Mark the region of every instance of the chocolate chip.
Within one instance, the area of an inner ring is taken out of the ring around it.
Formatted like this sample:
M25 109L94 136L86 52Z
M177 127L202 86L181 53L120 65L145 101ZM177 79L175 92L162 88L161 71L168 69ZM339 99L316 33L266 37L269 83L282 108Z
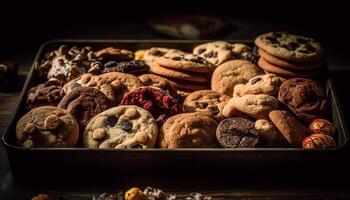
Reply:
M132 121L131 123L129 120L126 120L122 122L122 129L125 131L130 131L133 127Z
M266 36L266 40L270 41L272 44L277 43L278 43L277 39L269 36Z
M310 44L306 44L305 47L307 50L314 52L316 51L316 48L314 47Z
M106 119L106 124L112 126L113 126L117 123L118 119L118 117L113 115L114 116L108 116Z
M177 61L181 60L181 57L175 56L177 57L173 57L170 59Z
M210 111L213 115L216 115L220 112L217 106L210 106L212 107L208 107Z
M290 42L289 44L288 42L288 47L292 50L294 50L299 47L299 44L295 42Z
M104 65L105 68L109 68L113 67L118 63L115 61L108 61L110 62L106 62Z
M301 38L297 38L297 43L304 44L305 44L309 41L308 40Z
M71 84L70 89L70 90L74 90L75 89L81 87L81 85L79 83L75 82Z
M262 78L258 77L256 78L255 78L250 81L252 85L253 85L258 82L262 80Z
M205 58L210 58L214 57L214 53L215 52L211 51L205 54L204 55Z
M138 144L136 145L132 148L138 149L142 149L144 147L142 145Z
M272 35L272 37L278 38L282 37L282 34L278 32L273 32Z
M198 50L198 54L201 54L205 52L207 50L202 48Z
M204 109L208 107L209 104L206 102L196 102L196 107L201 108L199 109Z

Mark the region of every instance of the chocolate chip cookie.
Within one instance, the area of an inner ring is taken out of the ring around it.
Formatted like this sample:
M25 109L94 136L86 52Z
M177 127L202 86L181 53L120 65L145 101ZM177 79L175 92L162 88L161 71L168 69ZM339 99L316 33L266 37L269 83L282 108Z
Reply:
M199 112L204 115L209 116L219 121L223 119L222 111L226 103L230 98L229 96L210 90L200 90L190 94L190 95L186 97L183 103L183 107L185 112Z
M262 49L268 53L276 57L287 61L302 62L306 62L318 60L322 57L323 53L321 46L317 41L312 38L305 37L291 34L286 32L271 32L259 36L255 39L255 43L258 47Z
M278 108L278 101L275 97L264 94L253 95L251 94L247 94L241 97L234 97L230 99L227 103L227 107L232 107L244 113L257 119L268 119L269 112Z
M16 126L16 139L18 144L26 148L45 147L53 148L74 147L77 143L79 135L79 128L78 124L72 115L67 111L63 109L51 106L41 106L33 109L29 112L20 118Z
M322 86L316 82L310 79L297 78L293 78L286 81L281 85L278 97L279 101L286 105L289 110L294 114L295 114L297 118L305 122L311 122L313 119L320 118L325 114L327 106L327 98L326 93Z
M113 47L109 47L105 48L95 52L94 55L97 60L101 60L105 62L108 61L126 61L133 60L134 58L134 53L131 51L125 49L121 49Z
M238 84L234 87L234 91L233 96L242 96L246 94L266 94L271 96L275 96L277 97L279 90L279 88L282 83L282 79L279 77L273 74L267 74L263 75L260 75L250 79L246 84Z
M138 76L139 79L143 85L144 86L148 86L157 87L169 93L171 96L176 97L177 95L176 90L173 84L167 79L163 77L153 74L145 74Z
M283 135L286 140L287 140L289 144L295 147L301 147L302 145L302 141L308 136L308 132L306 127L302 124L294 117L288 112L287 111L279 110L274 110L269 113L269 117L273 123L277 128Z
M227 148L253 148L257 146L259 141L259 131L257 131L254 127L254 122L244 118L240 118L238 117L236 118L232 118L226 119L220 122L217 128L216 132L216 136L218 141L222 147Z
M155 119L153 117L150 113L142 108L135 106L120 106L111 108L95 116L89 123L84 132L83 139L84 147L89 148L111 148L120 149L143 148L152 148L155 146L158 134L158 130Z
M170 149L177 148L211 148L219 146L215 137L215 131L217 126L217 122L213 119L204 115L197 113L184 113L168 118L160 129L160 135L158 141L159 146L162 148L166 148Z
M231 60L233 61L228 61L222 64L216 68L212 76L211 81L211 89L220 93L225 94L232 97L235 85L240 84L244 84L248 82L248 80L258 75L262 75L263 74L262 70L258 68L255 64L245 60Z
M141 107L150 112L159 124L161 124L169 117L177 114L181 112L181 110L178 101L173 97L164 91L158 88L144 86L146 87L141 87L134 90L126 94L119 105L133 105Z
M110 107L110 103L107 98L100 90L90 87L80 87L65 95L62 99L58 105L58 107L66 110L72 114L78 122L81 131L82 133L88 123L91 118L102 112Z
M193 50L193 54L195 54L205 59L211 63L217 66L221 64L226 61L233 59L232 50L232 46L230 43L223 41L214 41L216 42L211 42L203 44L196 46Z
M152 47L152 48L145 50L144 54L142 58L147 64L151 62L153 62L158 58L162 57L163 56L167 53L171 51L175 51L181 52L180 50L167 48L159 47Z
M44 83L43 83L31 88L28 92L27 97L27 109L29 110L36 107L45 106L43 105L52 106L57 106L60 101L64 95L62 88L61 82L57 80L50 80Z
M199 73L208 73L212 72L215 68L216 67L205 59L194 54L192 54L176 51L170 51L163 56L157 59L156 62L160 65L164 67L182 71L196 72Z

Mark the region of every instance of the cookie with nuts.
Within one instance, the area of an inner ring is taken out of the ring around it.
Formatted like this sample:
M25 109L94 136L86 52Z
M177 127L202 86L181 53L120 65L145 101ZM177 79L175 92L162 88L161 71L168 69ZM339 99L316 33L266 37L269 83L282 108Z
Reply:
M266 94L268 95L277 97L279 90L279 88L282 83L282 79L279 77L273 74L266 74L262 75L256 76L252 78L245 84L237 84L234 88L233 96L242 96L246 94Z
M213 119L207 116L203 115L199 113L182 113L169 118L168 118L160 129L160 133L158 141L158 145L162 148L172 149L177 148L208 148L219 147L215 136L215 131L217 126L217 122Z
M155 146L158 134L158 130L156 122L152 115L146 110L137 106L130 105L126 106L120 106L109 109L97 115L90 121L85 130L83 136L83 141L84 147L89 148L127 149L136 148L152 148Z
M20 118L16 126L16 139L18 144L26 148L31 148L42 147L53 148L74 147L77 143L79 136L79 127L77 122L73 116L67 111L63 109L51 106L41 106L33 109L29 112Z
M200 90L192 93L184 99L183 106L185 112L199 112L204 115L209 116L219 121L223 119L222 111L226 103L230 98L229 96L210 90Z

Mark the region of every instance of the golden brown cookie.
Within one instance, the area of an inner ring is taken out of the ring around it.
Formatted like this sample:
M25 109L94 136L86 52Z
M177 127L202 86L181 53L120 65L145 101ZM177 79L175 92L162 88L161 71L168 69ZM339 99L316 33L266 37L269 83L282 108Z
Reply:
M269 113L269 117L273 123L277 128L283 135L290 145L294 146L295 147L301 147L302 145L302 141L308 136L308 132L307 128L288 112L287 111L279 110L274 110Z
M226 103L230 98L229 96L210 90L200 90L192 93L188 96L186 98L183 103L183 107L185 112L199 112L204 115L211 117L219 121L223 119L222 111Z
M95 52L94 55L98 60L109 61L124 61L133 60L134 58L134 53L131 51L123 49L121 49L113 47L109 47L105 48Z
M119 149L142 148L153 148L156 143L158 132L156 121L150 113L142 108L135 106L120 106L111 108L95 116L89 123L84 132L83 139L84 147L89 148L114 148Z
M216 139L215 131L218 124L215 120L209 117L196 113L184 113L168 118L167 120L160 129L160 134L158 143L161 148L167 148L171 149L176 148L210 148L217 147L218 143Z
M155 62L151 62L153 63L149 63L150 69L151 72L165 77L191 81L195 82L206 83L209 81L208 77L203 74L195 73L191 72L177 71L173 69L169 69L161 66L157 63Z
M206 83L201 83L189 81L178 79L168 78L168 79L175 87L176 88L182 90L180 89L193 90L193 91L198 90L208 89L210 88L208 84Z
M277 129L273 124L273 123L265 119L260 119L256 121L255 122L255 129L259 131L259 138L262 145L268 147L284 147L288 144L284 137Z
M170 81L166 78L159 76L155 74L144 74L137 77L139 78L139 79L143 85L144 86L148 86L157 87L167 92L171 95L175 97L177 96L176 89L171 81Z
M295 62L291 62L285 61L279 58L273 56L269 54L262 49L259 49L258 52L260 56L268 62L272 64L280 67L283 68L298 70L305 70L316 69L322 66L323 65L323 61L322 59L310 62L300 63Z
M269 72L269 73L273 73L279 75L291 77L312 77L317 75L320 74L320 70L295 70L282 68L274 65L268 62L264 59L261 56L260 59L259 58L258 63L259 67Z
M186 53L178 51L170 51L163 56L157 59L156 62L160 65L164 67L182 71L191 72L204 73L208 73L212 72L215 68L216 67L205 59L194 54Z
M234 91L233 96L242 96L246 94L266 94L268 95L277 97L279 89L279 88L282 83L283 82L281 78L273 74L267 74L263 75L260 75L255 77L251 79L245 84L238 84L234 87Z
M264 94L253 95L251 94L247 94L241 97L233 97L228 101L227 105L228 107L232 107L244 113L257 119L269 119L268 114L269 116L270 111L274 110L278 108L278 101L275 97Z
M217 66L221 64L226 61L230 60L234 58L232 52L232 46L230 43L223 41L215 41L196 46L193 50L193 54L195 54L207 60L211 63Z
M233 61L228 61L222 64L216 68L212 76L211 81L211 89L220 93L225 94L232 97L235 85L240 84L244 84L248 82L248 80L258 75L263 74L262 70L254 64L248 61L244 60L231 60Z
M79 136L79 127L77 122L71 114L67 111L63 109L51 106L41 106L33 109L29 112L20 118L16 126L16 139L18 144L26 148L44 147L53 148L73 147L77 144Z
M322 57L323 53L321 46L317 41L311 38L295 35L285 32L271 32L258 36L255 40L255 44L260 48L272 55L287 61L302 62L308 62L317 60Z

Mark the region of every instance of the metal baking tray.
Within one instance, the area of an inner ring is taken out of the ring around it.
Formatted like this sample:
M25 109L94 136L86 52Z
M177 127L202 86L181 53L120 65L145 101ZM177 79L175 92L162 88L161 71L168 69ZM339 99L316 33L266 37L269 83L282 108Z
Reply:
M100 169L105 172L118 170L127 173L131 171L134 175L138 172L143 174L148 173L170 172L174 169L179 172L194 171L200 172L209 169L216 169L240 172L255 169L267 169L273 172L276 168L303 166L327 167L331 169L334 165L334 161L340 163L343 155L345 157L349 135L335 89L332 80L325 78L325 84L329 101L329 112L328 116L333 122L337 129L337 148L325 150L304 150L296 148L262 148L228 149L221 148L211 149L146 149L116 150L112 149L56 148L40 148L26 149L15 145L15 127L18 120L26 111L25 107L27 90L36 84L37 76L34 70L35 63L43 57L44 53L55 49L64 44L71 46L90 46L95 49L112 46L134 50L149 48L153 46L175 48L191 52L194 46L208 41L160 40L54 40L42 45L36 56L16 106L2 137L2 141L6 149L12 174L16 177L25 177L31 174L36 176L50 174L54 169L56 174L61 171L63 177L69 174L85 173L89 171L95 172ZM234 41L230 42L241 42L253 45L252 41Z

